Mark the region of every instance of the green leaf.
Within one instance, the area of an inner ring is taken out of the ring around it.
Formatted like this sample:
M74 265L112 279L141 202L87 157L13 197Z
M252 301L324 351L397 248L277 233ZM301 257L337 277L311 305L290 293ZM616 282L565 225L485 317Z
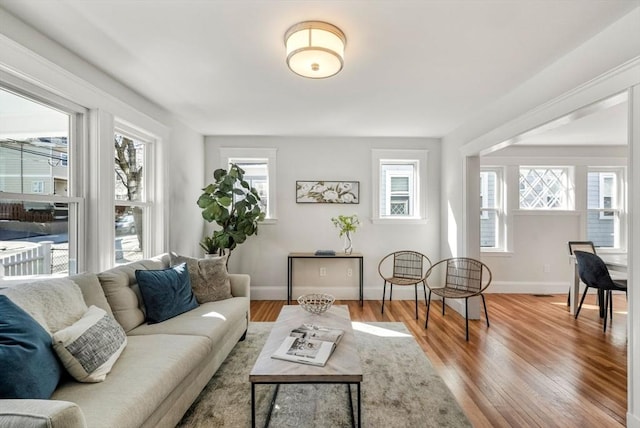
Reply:
M230 206L232 202L232 198L228 196L222 196L218 201L219 204L225 207L229 207Z
M254 195L250 193L248 193L245 198L248 203L252 205L257 204L258 201Z
M197 202L198 206L203 209L207 207L213 202L213 200L210 196L210 195L205 193L200 196Z
M224 169L218 169L214 171L214 180L217 182L219 182L223 176L227 175L227 171Z

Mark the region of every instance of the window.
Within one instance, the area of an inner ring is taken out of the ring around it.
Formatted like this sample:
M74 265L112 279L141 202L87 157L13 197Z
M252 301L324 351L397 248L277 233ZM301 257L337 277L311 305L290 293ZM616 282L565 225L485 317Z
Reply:
M146 184L150 182L149 176L151 171L153 148L150 137L136 134L120 125L114 136L115 174L115 209L114 213L115 223L115 260L116 264L126 263L143 259L151 254L147 254L150 216L151 216L151 199Z
M587 173L587 238L592 241L596 247L615 248L620 247L620 223L621 205L620 200L622 196L620 183L622 175L622 170L592 170Z
M530 167L522 166L520 170L519 185L520 201L519 205L521 209L567 210L570 209L569 202L569 169L565 167Z
M415 165L411 164L384 164L381 168L382 177L385 181L385 188L389 190L385 193L382 208L383 206L385 216L409 216L413 215L414 205L414 185Z
M480 241L481 247L487 249L492 248L496 249L503 248L504 234L504 213L502 200L503 188L503 178L502 170L498 168L482 168L480 175Z
M426 202L425 189L427 152L423 150L372 150L372 169L374 173L373 182L375 191L373 205L373 216L374 220L390 221L395 220L424 220L426 211Z
M29 274L76 273L78 268L78 254L82 254L80 224L84 201L81 197L80 165L73 160L78 159L84 110L79 106L37 89L28 95L20 90L0 87L0 190L2 197L0 204L0 262L4 267L3 274L8 276Z
M276 186L276 149L267 148L263 149L227 148L220 148L220 154L223 167L227 168L230 164L235 163L245 171L244 179L248 182L250 186L256 189L261 199L260 203L262 211L265 213L265 223L276 220L276 200L275 196Z

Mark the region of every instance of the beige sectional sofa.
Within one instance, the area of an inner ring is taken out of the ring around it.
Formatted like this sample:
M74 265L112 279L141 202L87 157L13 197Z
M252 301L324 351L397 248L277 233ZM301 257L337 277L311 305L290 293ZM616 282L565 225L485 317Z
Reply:
M168 253L155 258L122 266L97 274L83 274L71 278L80 288L87 306L95 305L113 316L127 333L127 345L104 382L96 383L81 383L67 378L57 387L50 400L32 400L26 399L0 400L0 427L87 427L91 428L162 427L172 427L177 424L236 344L246 332L249 318L249 275L230 274L232 298L203 304L192 310L157 324L146 324L141 296L136 283L135 269L163 269L170 265Z

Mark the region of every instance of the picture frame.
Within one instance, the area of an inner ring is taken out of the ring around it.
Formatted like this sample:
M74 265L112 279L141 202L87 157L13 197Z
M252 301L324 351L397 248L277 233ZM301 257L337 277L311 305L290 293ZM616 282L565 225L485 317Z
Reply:
M310 181L296 180L296 203L323 203L346 204L359 204L359 181L337 181L315 180Z

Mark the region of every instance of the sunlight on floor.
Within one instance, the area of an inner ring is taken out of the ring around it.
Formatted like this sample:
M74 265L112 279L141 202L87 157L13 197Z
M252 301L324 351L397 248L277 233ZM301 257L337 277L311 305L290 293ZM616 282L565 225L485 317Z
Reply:
M412 335L380 327L377 326L359 322L352 322L353 329L362 332L377 336L384 337L412 337Z
M598 305L588 304L583 304L582 307L581 312L587 310L599 310L599 306ZM627 309L623 310L615 310L614 308L614 313L617 314L622 314L627 315L628 313ZM561 306L566 306L566 303L562 302L551 302L552 305ZM615 301L614 304L615 306Z

